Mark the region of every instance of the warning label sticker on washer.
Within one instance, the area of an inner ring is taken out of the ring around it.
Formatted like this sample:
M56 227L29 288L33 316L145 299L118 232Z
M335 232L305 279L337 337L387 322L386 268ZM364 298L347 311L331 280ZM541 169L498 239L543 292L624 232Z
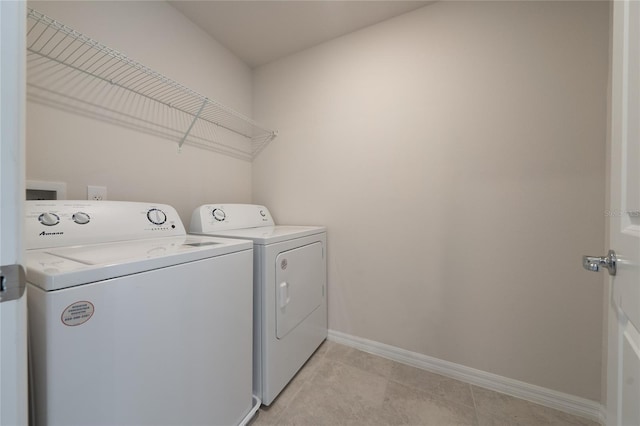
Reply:
M61 319L64 324L68 326L75 326L83 324L91 318L94 312L94 306L91 302L85 301L78 301L68 306L63 312L61 316Z

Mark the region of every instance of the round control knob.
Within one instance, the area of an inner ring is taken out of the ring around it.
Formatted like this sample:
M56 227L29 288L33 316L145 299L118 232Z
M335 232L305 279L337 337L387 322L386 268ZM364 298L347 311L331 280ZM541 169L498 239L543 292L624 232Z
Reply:
M76 224L85 224L89 223L90 219L90 217L87 213L81 212L75 212L77 213L73 214L72 219Z
M220 209L214 209L212 213L215 220L220 221L224 221L226 217L226 215L224 211Z
M39 219L40 223L41 223L46 226L53 226L59 223L60 219L59 216L54 213L48 212L41 214L38 219Z
M259 212L262 217L266 217L266 212L265 214L264 210L260 210Z
M159 209L153 208L154 209L150 209L147 213L147 217L150 222L156 225L161 225L165 223L167 219L166 215L163 211Z

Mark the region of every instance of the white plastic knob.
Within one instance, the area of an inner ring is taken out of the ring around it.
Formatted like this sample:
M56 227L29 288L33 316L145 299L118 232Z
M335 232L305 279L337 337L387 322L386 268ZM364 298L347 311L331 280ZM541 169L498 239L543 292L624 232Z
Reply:
M48 212L44 213L39 216L39 221L44 225L49 226L53 226L59 223L60 219L59 220L59 216L54 213Z
M73 214L72 219L75 223L80 224L85 224L89 223L90 219L90 217L87 213L81 212L75 212L77 213Z

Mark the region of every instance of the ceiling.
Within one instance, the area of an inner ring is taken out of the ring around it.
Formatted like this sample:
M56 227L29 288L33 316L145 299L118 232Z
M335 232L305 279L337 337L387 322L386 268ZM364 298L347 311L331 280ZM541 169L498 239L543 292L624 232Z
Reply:
M277 1L266 0L256 1L233 0L227 1L202 1L178 0L168 2L220 43L253 68L343 35L432 3L432 1L377 0L373 1L348 0L344 1L329 0Z

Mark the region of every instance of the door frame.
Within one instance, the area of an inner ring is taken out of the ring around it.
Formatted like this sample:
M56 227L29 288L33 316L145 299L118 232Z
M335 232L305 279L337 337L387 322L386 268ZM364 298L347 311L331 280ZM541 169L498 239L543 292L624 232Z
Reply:
M26 75L26 1L0 1L0 136L0 265L21 265L23 257L23 216L25 187ZM28 425L28 386L26 294L12 301L7 296L0 304L0 425ZM3 267L5 272L9 269Z
M610 1L610 38L607 155L607 204L605 252L607 248L618 251L618 279L605 274L604 285L605 323L603 345L603 377L602 396L605 425L620 425L624 416L640 417L635 403L629 404L629 396L634 402L639 391L638 385L626 384L624 378L640 377L640 334L628 317L637 318L638 308L637 303L628 303L637 300L637 281L640 266L640 242L636 226L628 218L638 209L637 200L627 205L629 195L624 182L632 178L635 183L635 176L628 177L625 171L630 158L637 161L633 150L625 145L628 134L627 120L633 119L627 110L631 107L631 114L636 114L637 105L629 107L629 91L636 99L640 95L637 87L627 87L628 77L632 64L637 63L639 52L629 49L630 25L632 21L630 11L631 1ZM630 60L629 51L633 51L635 59ZM638 17L634 25L638 26Z

